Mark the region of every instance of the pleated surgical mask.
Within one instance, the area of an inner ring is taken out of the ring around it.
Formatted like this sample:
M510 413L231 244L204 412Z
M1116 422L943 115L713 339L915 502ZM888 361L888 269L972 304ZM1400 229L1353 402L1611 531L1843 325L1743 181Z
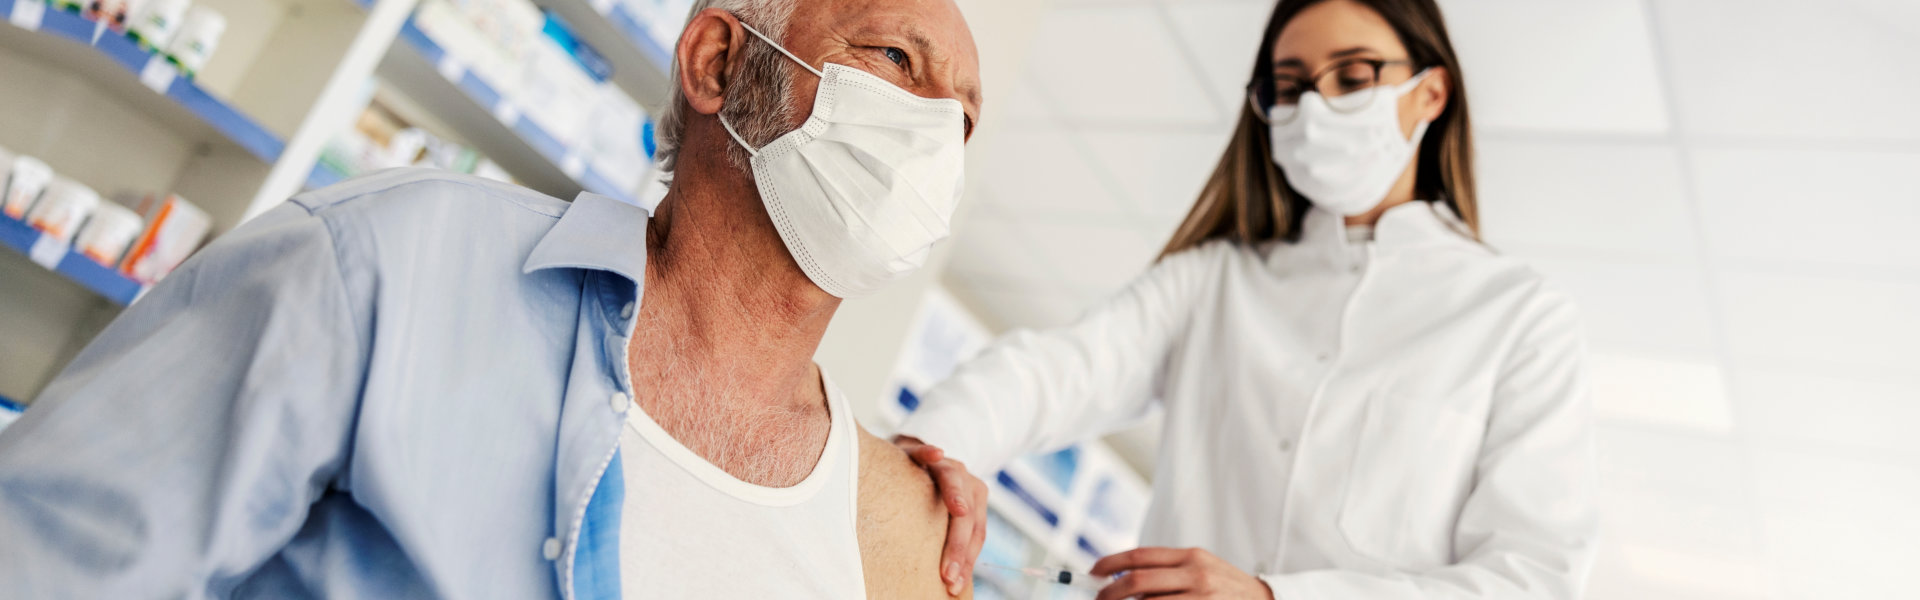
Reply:
M811 117L799 128L756 150L746 142L723 115L720 121L732 137L752 155L751 166L761 198L786 247L810 280L835 297L852 298L871 294L923 267L932 245L948 235L951 217L961 196L964 177L964 108L958 100L922 98L865 71L834 63L817 70L744 22L743 28L821 78Z
M1293 114L1271 125L1272 158L1285 174L1288 183L1316 206L1346 216L1365 214L1381 203L1415 155L1430 123L1423 121L1417 125L1410 139L1399 129L1398 100L1413 89L1429 72L1423 71L1403 83L1383 89L1393 93L1375 94L1366 106L1350 113L1337 110L1317 90L1302 94Z

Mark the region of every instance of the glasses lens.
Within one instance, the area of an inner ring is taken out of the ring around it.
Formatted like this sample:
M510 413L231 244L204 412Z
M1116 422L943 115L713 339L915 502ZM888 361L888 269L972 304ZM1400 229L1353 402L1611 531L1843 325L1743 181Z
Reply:
M1316 82L1318 90L1328 98L1329 105L1336 110L1344 112L1355 111L1366 107L1373 99L1378 88L1379 72L1377 63L1356 61L1341 64L1321 75Z

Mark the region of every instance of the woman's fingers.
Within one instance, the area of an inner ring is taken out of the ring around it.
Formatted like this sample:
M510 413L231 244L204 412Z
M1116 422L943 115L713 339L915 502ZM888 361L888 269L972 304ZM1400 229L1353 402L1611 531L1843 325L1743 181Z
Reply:
M1146 568L1172 567L1189 562L1199 551L1191 548L1183 549L1156 547L1144 547L1115 554L1105 557L1095 563L1090 572L1094 575L1103 577L1122 572Z
M986 492L985 485L967 471L963 463L946 457L941 449L909 436L896 436L894 443L908 453L913 460L927 469L933 478L940 497L950 513L949 528L942 555L940 573L951 595L958 595L970 579L975 563L984 543L985 514L976 507L984 507Z
M1154 596L1184 592L1193 589L1198 571L1190 567L1165 567L1133 570L1100 591L1095 600L1120 600L1126 598Z

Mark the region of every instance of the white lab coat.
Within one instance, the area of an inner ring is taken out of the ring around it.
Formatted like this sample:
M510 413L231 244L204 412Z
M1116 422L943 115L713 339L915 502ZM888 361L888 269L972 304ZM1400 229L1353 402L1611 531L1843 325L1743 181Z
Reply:
M1166 412L1142 545L1204 548L1266 581L1279 600L1430 598L1577 598L1594 555L1596 527L1592 430L1580 323L1573 305L1532 270L1469 239L1450 210L1422 201L1388 210L1376 227L1373 242L1349 242L1341 217L1315 209L1307 215L1300 242L1245 246L1218 241L1166 258L1118 294L1063 329L1009 333L930 393L900 431L943 447L978 473L991 473L1015 457L1062 446L1108 432L1145 414L1157 399Z

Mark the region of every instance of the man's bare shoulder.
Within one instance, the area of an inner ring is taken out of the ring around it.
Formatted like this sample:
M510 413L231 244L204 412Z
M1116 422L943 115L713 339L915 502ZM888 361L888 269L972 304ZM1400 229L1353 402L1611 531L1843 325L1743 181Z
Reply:
M868 596L872 598L949 598L939 574L939 564L947 533L949 517L944 504L938 500L931 477L895 445L866 432L863 427L860 431L859 516L858 531ZM970 584L960 597L971 598L972 590Z

